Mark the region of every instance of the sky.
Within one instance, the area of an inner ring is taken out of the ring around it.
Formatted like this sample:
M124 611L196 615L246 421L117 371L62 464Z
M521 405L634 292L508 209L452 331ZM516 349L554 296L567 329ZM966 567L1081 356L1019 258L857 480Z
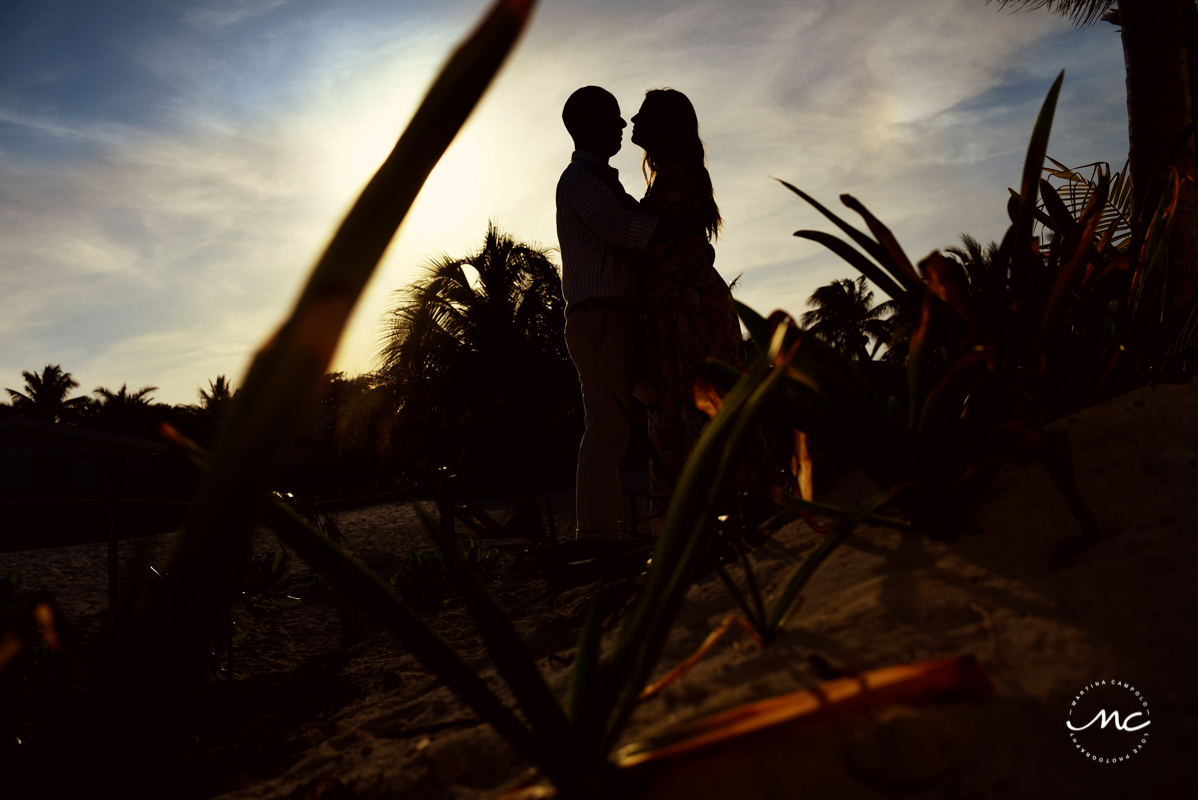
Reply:
M253 353L287 314L308 272L352 202L391 148L450 51L488 6L484 0L106 0L8 0L0 6L0 387L22 388L21 372L56 363L80 381L80 389L156 386L158 402L189 403L220 374L238 384ZM464 257L481 245L489 220L520 240L556 247L554 187L573 150L559 113L572 90L591 83L611 90L628 120L649 88L672 87L688 95L696 109L724 225L715 265L728 280L741 276L734 294L763 314L780 307L798 316L814 288L857 273L821 246L792 236L798 229L832 230L831 224L772 178L785 179L852 219L836 198L847 191L889 225L914 261L956 243L964 231L985 242L1003 237L1007 188L1017 184L1035 115L1058 71L1067 71L1048 154L1072 166L1103 160L1121 169L1128 153L1124 71L1118 31L1106 22L1081 30L1042 11L1015 11L977 0L541 0L522 41L426 184L354 314L333 366L352 375L373 369L380 321L394 292L418 278L423 262L442 253ZM643 195L639 149L627 139L612 161L631 195Z

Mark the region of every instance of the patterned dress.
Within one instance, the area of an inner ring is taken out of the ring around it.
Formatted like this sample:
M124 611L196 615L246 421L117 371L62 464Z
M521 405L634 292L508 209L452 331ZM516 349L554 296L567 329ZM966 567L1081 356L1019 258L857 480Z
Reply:
M647 409L649 438L663 456L670 471L678 477L709 418L694 405L693 385L705 360L710 356L743 369L742 340L728 285L714 267L714 250L700 224L696 221L693 231L678 238L642 272L645 305L647 382L652 391ZM683 164L667 165L657 172L653 184L641 203L641 209L648 214L681 214L684 221L689 213L697 220L701 198ZM662 480L656 462L650 462L651 514L663 514L669 503L667 484Z

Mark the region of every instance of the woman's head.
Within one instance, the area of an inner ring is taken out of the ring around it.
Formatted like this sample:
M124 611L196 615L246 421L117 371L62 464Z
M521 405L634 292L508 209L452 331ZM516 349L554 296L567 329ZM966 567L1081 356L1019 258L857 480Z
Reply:
M632 119L634 127L632 141L644 148L648 157L659 163L666 163L678 161L702 163L704 152L703 143L699 137L697 117L690 101L684 94L672 89L655 89L647 92L639 111Z
M633 131L631 140L645 150L642 167L647 183L651 186L658 170L667 165L680 164L686 167L702 197L701 203L702 221L710 239L717 235L722 221L715 203L709 175L705 166L705 147L700 137L696 113L689 99L681 92L667 88L649 90L637 114L632 117Z

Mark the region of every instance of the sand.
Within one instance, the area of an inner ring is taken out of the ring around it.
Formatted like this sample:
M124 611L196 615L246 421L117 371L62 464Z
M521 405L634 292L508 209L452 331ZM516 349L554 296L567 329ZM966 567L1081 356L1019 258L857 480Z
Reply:
M886 712L805 732L779 732L666 766L657 773L653 797L895 797L1055 798L1060 797L1185 797L1198 787L1184 757L1198 749L1197 593L1193 588L1198 551L1198 382L1146 388L1091 407L1051 425L1074 460L1080 494L1099 520L1100 542L1066 569L1049 571L1049 552L1079 528L1042 467L1005 465L977 508L975 529L956 542L935 542L910 534L864 524L828 559L804 592L802 606L777 642L760 654L734 631L691 674L637 710L624 740L628 741L740 703L816 685L830 675L961 654L974 654L997 686L992 700ZM485 798L529 776L528 765L386 633L363 621L358 644L341 653L334 592L322 581L304 594L303 606L251 624L251 634L236 650L234 670L251 677L245 685L285 684L323 687L306 701L299 692L286 707L265 709L235 732L215 732L197 755L219 767L212 794L225 798ZM521 563L530 542L497 540L505 558L498 593L556 690L565 693L574 646L591 590L584 573L540 576ZM1148 703L1152 725L1143 749L1121 763L1097 764L1078 752L1065 726L1073 700L1085 686L1104 680L1126 682ZM0 572L18 568L31 584L54 591L66 616L84 633L102 626L106 612L105 545L0 555ZM391 503L335 513L351 550L385 577L408 549L430 547L408 507ZM658 669L678 663L735 608L725 589L712 576L693 586ZM752 555L759 580L775 591L820 537L799 520L779 529ZM463 609L453 601L435 614L436 625L486 674L486 659ZM844 507L860 502L878 490L855 471L834 482L816 499ZM558 532L569 529L572 510L568 490L553 497ZM498 499L487 509L502 521L513 509ZM159 560L169 542L160 536L150 544ZM260 533L257 548L275 548L272 535ZM628 483L639 488L644 474L632 474Z

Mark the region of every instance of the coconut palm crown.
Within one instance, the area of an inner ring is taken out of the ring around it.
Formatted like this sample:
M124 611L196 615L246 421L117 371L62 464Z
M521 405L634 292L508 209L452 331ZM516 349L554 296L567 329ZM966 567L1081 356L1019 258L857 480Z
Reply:
M1047 8L1048 12L1067 18L1079 27L1091 24L1105 17L1110 10L1116 6L1118 0L999 0L999 5L1004 7L1009 4L1032 9Z
M88 405L90 399L85 396L79 396L68 399L67 395L80 385L69 373L64 373L59 365L45 365L40 374L22 370L22 376L25 381L25 393L8 388L4 389L11 396L13 411L23 416L50 422L60 422L64 414L83 409Z
M881 346L889 341L892 327L890 320L885 318L897 309L894 302L890 301L874 306L872 291L867 288L866 278L862 276L855 280L847 278L836 280L815 290L807 302L813 309L802 315L801 321L804 326L847 356L862 361L871 360ZM867 348L871 338L875 342L872 351Z
M564 306L559 273L546 248L519 242L490 224L480 250L460 258L443 254L427 262L419 279L392 295L393 302L383 317L375 387L363 395L341 424L345 442L372 436L382 456L396 439L403 439L407 450L434 451L449 462L464 451L507 449L517 452L527 450L527 439L548 423L576 412L580 404L577 381L564 344Z

